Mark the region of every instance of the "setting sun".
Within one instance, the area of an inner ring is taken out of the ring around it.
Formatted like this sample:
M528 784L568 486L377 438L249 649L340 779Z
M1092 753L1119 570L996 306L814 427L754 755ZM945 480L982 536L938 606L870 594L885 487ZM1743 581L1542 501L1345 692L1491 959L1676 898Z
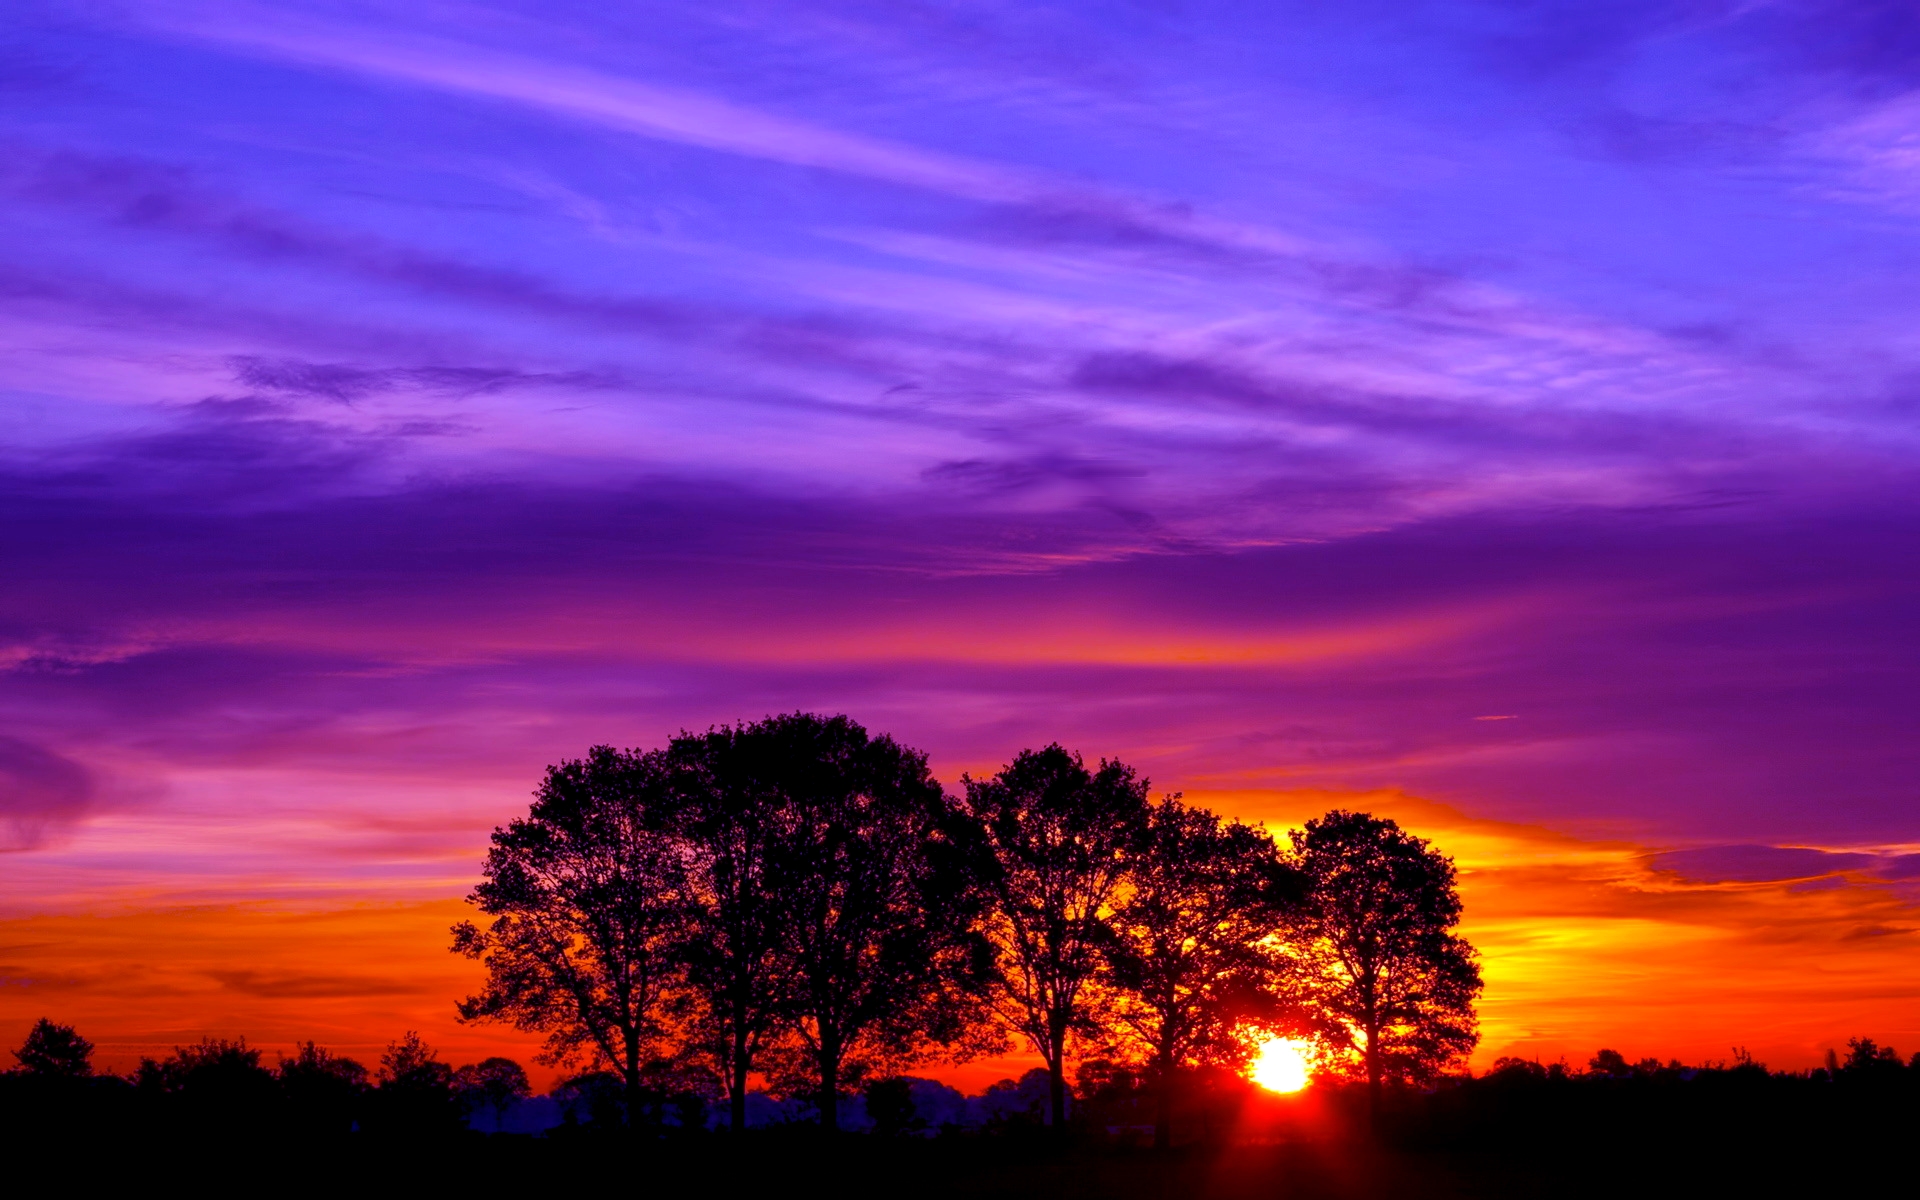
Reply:
M1314 1051L1310 1042L1294 1038L1273 1038L1262 1045L1251 1066L1250 1075L1254 1082L1263 1088L1278 1093L1292 1093L1304 1089L1310 1081Z

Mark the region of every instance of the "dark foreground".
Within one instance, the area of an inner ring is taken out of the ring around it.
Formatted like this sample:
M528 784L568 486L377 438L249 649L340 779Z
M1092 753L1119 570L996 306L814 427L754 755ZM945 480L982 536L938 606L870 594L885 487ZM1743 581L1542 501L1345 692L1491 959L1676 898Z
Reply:
M1090 1095L1063 1136L1027 1120L930 1136L828 1135L805 1123L731 1135L692 1127L567 1124L541 1137L467 1132L443 1108L409 1109L397 1092L349 1123L336 1111L330 1124L268 1091L152 1091L116 1078L45 1080L0 1075L0 1158L9 1181L67 1182L143 1194L153 1191L528 1198L553 1196L970 1197L1364 1200L1376 1198L1907 1194L1913 1190L1910 1146L1920 1122L1920 1066L1866 1052L1828 1072L1769 1073L1756 1064L1694 1069L1648 1063L1577 1074L1521 1062L1431 1091L1392 1096L1375 1130L1362 1091L1319 1086L1295 1098L1228 1090L1183 1113L1173 1150L1147 1149L1132 1099Z
M1845 1147L1832 1147L1829 1160L1726 1158L1707 1145L1692 1153L1670 1155L1622 1145L1598 1157L1483 1150L1406 1150L1364 1142L1186 1147L1165 1151L1123 1147L1017 1148L993 1142L823 1146L750 1135L734 1145L723 1141L635 1148L570 1145L528 1138L485 1138L457 1147L238 1147L204 1144L148 1147L132 1159L113 1161L94 1153L84 1171L90 1183L112 1187L190 1176L197 1190L214 1194L389 1195L509 1197L567 1195L694 1197L751 1196L1045 1197L1051 1200L1388 1200L1467 1197L1720 1196L1856 1190L1873 1178Z
M1907 1122L1797 1126L1785 1112L1731 1128L1713 1119L1658 1124L1600 1122L1540 1131L1528 1119L1462 1136L1429 1129L1372 1135L1337 1129L1294 1129L1281 1141L1223 1141L1157 1150L1108 1138L1061 1144L1040 1128L1018 1135L883 1139L852 1134L829 1139L803 1128L641 1140L586 1129L551 1137L470 1134L431 1138L237 1138L217 1128L128 1131L103 1139L73 1129L44 1140L0 1139L12 1177L31 1177L29 1163L49 1164L97 1187L143 1192L166 1180L208 1194L379 1195L524 1198L549 1196L780 1197L842 1196L1047 1198L1051 1200L1417 1200L1460 1197L1718 1196L1862 1192L1906 1173Z

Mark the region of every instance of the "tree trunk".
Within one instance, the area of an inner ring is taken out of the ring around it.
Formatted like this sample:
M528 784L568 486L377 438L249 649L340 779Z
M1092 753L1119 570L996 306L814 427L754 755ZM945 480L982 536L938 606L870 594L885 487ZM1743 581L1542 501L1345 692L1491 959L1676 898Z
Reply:
M819 1063L821 1090L819 1099L820 1119L823 1132L830 1135L838 1132L838 1050L830 1050L823 1044L819 1057Z
M736 1047L730 1065L729 1126L731 1133L740 1134L746 1129L746 1089L748 1073L748 1065L743 1048Z
M638 1038L635 1032L629 1031L627 1035L625 1071L625 1122L630 1139L637 1137L641 1092L641 1082Z
M1064 1059L1067 1034L1067 1018L1065 1014L1054 1013L1049 1015L1048 1028L1050 1044L1045 1055L1049 1074L1049 1123L1057 1136L1064 1136L1066 1129L1066 1087L1064 1077Z
M1170 1148L1171 1132L1173 1074L1171 1066L1171 1055L1157 1054L1156 1071L1157 1075L1155 1103L1154 1146L1158 1151Z
M741 1006L735 1003L732 1007L732 1026L729 1032L730 1039L728 1068L729 1074L729 1130L735 1134L742 1134L746 1128L746 1092L751 1063L750 1043Z
M1048 1059L1049 1087L1049 1122L1057 1134L1064 1134L1066 1115L1066 1097L1063 1057L1057 1047Z
M1378 1020L1370 1015L1365 1023L1366 1048L1365 1055L1368 1084L1368 1108L1370 1128L1377 1132L1379 1127L1382 1095L1382 1076L1378 1038Z

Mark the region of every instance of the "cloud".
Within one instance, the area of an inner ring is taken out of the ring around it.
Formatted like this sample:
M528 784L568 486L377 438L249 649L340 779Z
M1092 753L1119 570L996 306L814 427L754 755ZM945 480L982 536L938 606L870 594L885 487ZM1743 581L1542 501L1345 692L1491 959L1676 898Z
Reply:
M80 764L36 744L12 736L0 735L0 852L30 850L41 846L50 832L72 824L84 817L97 792L93 775Z
M348 70L425 87L511 103L644 136L764 160L837 171L887 182L981 199L1007 199L1036 189L1016 171L779 116L694 92L481 47L400 34L371 38L353 28L242 7L224 9L217 20L197 21L179 11L152 14L157 26L205 41L263 53L285 61Z
M1757 883L1808 880L1872 866L1878 861L1875 855L1803 848L1756 845L1729 845L1662 852L1649 858L1650 867L1696 883Z
M415 995L423 991L422 987L403 978L340 974L282 973L243 969L209 968L206 973L228 990L250 998L282 1000L299 1000L321 998L390 997Z
M308 396L347 403L384 390L412 390L459 396L496 393L511 387L540 385L587 389L615 386L618 381L608 376L581 371L563 372L529 372L512 368L475 366L427 366L372 368L338 363L319 363L293 359L268 359L255 356L235 356L232 360L235 379L246 386L293 396Z

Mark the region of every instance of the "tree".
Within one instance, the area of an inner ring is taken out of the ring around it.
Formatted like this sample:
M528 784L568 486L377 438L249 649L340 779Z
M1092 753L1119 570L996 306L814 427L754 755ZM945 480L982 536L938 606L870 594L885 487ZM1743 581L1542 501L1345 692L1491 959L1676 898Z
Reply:
M874 1136L888 1138L917 1134L926 1128L927 1122L918 1114L913 1095L913 1080L905 1077L893 1076L869 1080L863 1091L864 1107Z
M345 1133L351 1129L368 1087L368 1070L356 1060L336 1055L309 1040L297 1046L295 1057L280 1057L277 1073L281 1089L296 1121L307 1128L324 1129L332 1133Z
M558 1064L585 1055L618 1071L629 1094L628 1112L637 1111L647 1069L669 1032L670 1005L679 986L690 914L686 847L671 833L667 763L660 753L622 752L600 745L583 758L550 768L526 817L494 831L482 882L468 899L494 920L484 931L466 921L454 927L454 951L483 961L488 975L482 991L459 1004L462 1020L498 1019L548 1036L542 1060Z
M694 1049L714 1067L729 1107L729 1127L735 1134L745 1130L747 1087L767 1037L777 1024L785 982L781 977L787 902L769 869L769 851L783 818L785 794L780 781L782 754L777 729L764 722L712 728L704 734L681 733L668 746L676 808L676 827L687 844L692 918L685 946L688 985L697 1002L688 1018Z
M1172 1094L1177 1075L1202 1066L1244 1067L1254 1048L1257 1032L1290 1018L1276 942L1304 889L1300 874L1283 862L1277 846L1264 830L1220 818L1207 810L1183 805L1177 796L1167 796L1150 808L1145 836L1109 922L1112 936L1104 976L1113 993L1111 1011L1119 1034L1143 1051L1155 1100L1155 1146L1166 1147L1170 1141Z
M485 1108L491 1113L495 1131L499 1130L509 1110L532 1094L527 1072L514 1060L498 1056L486 1058L479 1063L461 1067L454 1074L453 1083L463 1105L470 1110Z
M798 1038L794 1062L819 1108L823 1129L837 1130L840 1093L878 1064L897 1069L967 1035L973 999L985 989L988 955L975 930L974 841L921 755L846 718L798 713L767 719L744 732L758 743L763 783L777 794L771 834L766 841L767 878L781 897L779 994L781 1023Z
M986 881L993 903L986 927L994 948L998 1006L1001 1017L1028 1040L1046 1063L1050 1122L1062 1129L1066 1114L1065 1064L1074 1039L1099 1032L1089 1012L1087 989L1100 966L1109 910L1145 832L1148 783L1120 762L1104 760L1091 772L1079 757L1054 744L1037 751L1025 750L997 775L981 781L963 775L966 808L983 831L993 864Z
M143 1057L136 1073L136 1087L149 1095L161 1097L190 1124L201 1128L234 1127L238 1129L257 1128L270 1124L276 1116L282 1096L272 1073L260 1064L261 1051L248 1045L243 1037L234 1040L205 1038L198 1044L176 1048L174 1054L161 1061Z
M20 1048L12 1052L19 1064L19 1070L29 1076L41 1078L83 1078L92 1075L91 1055L94 1045L79 1035L74 1027L56 1024L43 1016L32 1027Z
M391 1132L450 1132L460 1124L452 1070L415 1031L406 1031L402 1037L390 1043L383 1054L378 1075L377 1107L381 1123Z
M1303 872L1309 888L1297 928L1300 962L1319 989L1329 1030L1345 1030L1346 1041L1357 1041L1369 1093L1370 1110L1377 1118L1383 1082L1427 1081L1471 1051L1477 1040L1474 1002L1482 986L1474 949L1452 932L1462 912L1452 861L1390 820L1336 809L1290 833L1293 863Z

